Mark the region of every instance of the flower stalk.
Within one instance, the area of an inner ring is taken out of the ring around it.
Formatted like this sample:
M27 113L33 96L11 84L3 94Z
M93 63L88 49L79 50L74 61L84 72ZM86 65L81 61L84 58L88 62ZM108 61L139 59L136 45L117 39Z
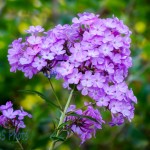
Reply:
M24 149L22 145L19 141L17 137L16 136L16 140L21 150L25 150Z
M58 129L59 127L63 122L65 118L66 113L70 103L74 90L75 89L72 89L69 96L66 104L64 110L61 114L59 122L57 128ZM55 141L52 141L51 145L49 150L53 150L55 145ZM58 137L59 133L59 129L57 132L56 136L57 135Z
M55 97L60 108L62 111L62 107L58 98L55 91L51 81L49 78L48 80L52 89L52 91Z

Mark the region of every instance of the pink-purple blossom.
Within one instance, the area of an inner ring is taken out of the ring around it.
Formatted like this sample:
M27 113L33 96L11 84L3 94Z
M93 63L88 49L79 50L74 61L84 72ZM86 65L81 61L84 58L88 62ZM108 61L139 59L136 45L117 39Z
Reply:
M31 118L32 118L32 115L26 112L21 108L20 110L14 110L12 106L13 106L12 102L10 101L8 101L5 105L1 105L0 108L0 126L2 126L2 127L10 129L11 128L15 129L16 132L17 130L17 133L20 128L24 128L26 127L23 120L25 116L27 116Z
M79 92L80 91L82 95L87 95L93 99L98 107L104 107L109 110L112 117L111 125L121 125L127 118L130 122L134 116L134 103L137 103L137 100L133 93L132 89L129 89L125 81L128 74L128 70L132 65L132 59L130 56L130 44L131 40L130 38L131 32L127 26L123 22L116 17L108 18L104 19L92 13L83 13L72 19L72 25L58 25L45 33L43 28L39 26L31 26L27 32L29 34L25 40L19 39L13 41L8 50L8 58L11 68L11 72L16 72L17 70L21 70L25 76L31 78L39 72L43 72L46 77L50 78L54 71L57 79L64 79L64 88L71 89L69 85L74 84ZM79 135L83 142L87 139L91 138L91 131L83 134L80 128L73 125L71 129ZM88 107L88 109L92 111L92 108ZM102 117L98 114L100 118Z
M97 129L101 129L102 128L102 124L105 123L102 119L100 112L99 113L98 109L95 109L91 106L86 105L87 109L84 111L83 111L80 109L76 109L76 106L71 104L67 111L69 113L73 112L80 116L76 117L77 116L67 116L65 119L65 121L71 121L71 124L68 125L68 129L69 127L72 131L73 132L79 136L81 140L81 144L82 144L87 140L93 137L92 136L96 137L95 136L96 132ZM80 117L81 115L81 119Z
M45 30L40 26L29 26L31 27L27 30L25 31L28 33L35 34L39 32L43 32Z

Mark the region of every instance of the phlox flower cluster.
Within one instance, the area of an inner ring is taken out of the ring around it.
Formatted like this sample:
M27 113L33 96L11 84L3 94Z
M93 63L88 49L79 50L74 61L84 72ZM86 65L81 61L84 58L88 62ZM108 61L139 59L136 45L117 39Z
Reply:
M26 112L21 108L20 110L14 110L12 106L13 106L12 102L10 101L8 101L5 105L1 105L0 108L0 126L1 126L7 129L15 129L15 130L17 133L20 128L24 128L26 127L23 120L24 120L24 117L27 116L30 118L32 117L32 115Z
M8 53L8 59L11 66L11 71L14 72L17 70L24 72L25 76L31 78L35 74L42 71L49 79L52 75L56 75L56 79L64 79L64 88L70 89L72 84L75 85L79 92L80 90L83 95L87 95L93 99L98 107L104 107L111 112L112 119L109 125L120 125L124 123L124 119L131 121L134 116L134 103L137 103L137 100L133 93L132 89L129 89L125 81L128 74L128 70L132 65L132 59L130 56L130 44L131 40L130 38L131 32L127 26L122 21L115 17L103 19L92 13L83 13L72 19L72 25L58 25L54 28L46 32L45 33L43 28L39 26L31 26L27 32L29 34L24 41L20 38L11 43ZM88 133L81 136L85 136L90 137ZM95 132L94 128L91 132ZM83 137L81 141L85 141ZM79 135L81 135L82 129L81 131Z
M74 105L70 105L69 109L68 107L68 112L73 112L79 115L79 116L68 116L65 118L65 122L70 121L72 122L66 127L70 130L71 128L71 131L79 136L81 140L81 144L85 142L87 140L91 138L93 134L95 137L96 131L97 129L101 129L102 127L101 128L102 123L105 123L102 119L100 112L99 113L98 109L94 109L93 107L89 105L85 111L83 111L80 109L76 109L76 106ZM90 117L96 120L91 120L88 118L85 117ZM79 117L80 115L82 117Z

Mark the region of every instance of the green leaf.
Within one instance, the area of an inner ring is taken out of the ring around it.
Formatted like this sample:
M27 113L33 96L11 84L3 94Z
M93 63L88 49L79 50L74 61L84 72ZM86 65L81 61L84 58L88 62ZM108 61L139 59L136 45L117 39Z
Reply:
M50 139L56 142L59 141L65 141L66 140L68 135L68 131L66 130L62 130L59 134L58 136L57 133L58 135L58 130L56 130L50 135Z
M95 119L90 116L86 116L84 115L81 117L86 118L93 121L97 123L101 123L99 122Z
M41 93L37 91L29 90L19 90L19 92L25 92L35 94L42 98L44 100L50 105L55 107L61 110L61 108L57 105L49 100L46 96Z
M97 123L100 123L98 121L90 116L82 115L80 115L74 112L70 112L65 115L70 116L75 116L81 118L86 118L93 121Z
M61 141L65 141L67 137L68 133L69 132L65 130L63 131L57 136L56 133L55 133L50 136L51 140L56 141L54 142Z
M54 137L51 137L52 140L57 142L58 141L65 141L65 139L61 137L56 137L58 136Z
M67 137L68 133L68 131L67 130L63 130L59 135L58 138L63 139L65 141Z
M55 131L50 135L50 139L54 140L53 139L54 137L58 137L56 136L57 134L57 130L53 130Z
M58 127L58 130L63 128L65 126L71 123L71 121L67 121L63 123Z
M58 142L56 141L65 141L66 139L67 134L65 137L65 135L61 136L57 136L54 134L53 136L53 134L50 136L51 140Z

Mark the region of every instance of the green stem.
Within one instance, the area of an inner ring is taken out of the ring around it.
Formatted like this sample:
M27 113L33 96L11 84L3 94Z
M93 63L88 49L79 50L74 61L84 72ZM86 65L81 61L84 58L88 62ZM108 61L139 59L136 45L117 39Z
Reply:
M55 145L55 142L53 140L50 146L49 150L53 150Z
M58 126L58 127L63 123L65 116L66 113L70 103L73 93L74 89L71 90L71 91L68 99L63 112L62 112Z
M59 122L57 128L58 130L59 127L63 122L65 118L66 113L70 103L74 90L73 88L71 91L68 99L63 112L61 114ZM49 150L53 150L55 145L55 141L52 141L51 145ZM57 137L59 134L59 129L57 132Z
M51 87L52 89L52 91L56 99L58 104L62 111L62 107L58 98L55 91L51 81L52 80L48 79Z
M21 149L21 150L25 150L24 149L22 145L19 141L17 137L16 136L16 140Z

